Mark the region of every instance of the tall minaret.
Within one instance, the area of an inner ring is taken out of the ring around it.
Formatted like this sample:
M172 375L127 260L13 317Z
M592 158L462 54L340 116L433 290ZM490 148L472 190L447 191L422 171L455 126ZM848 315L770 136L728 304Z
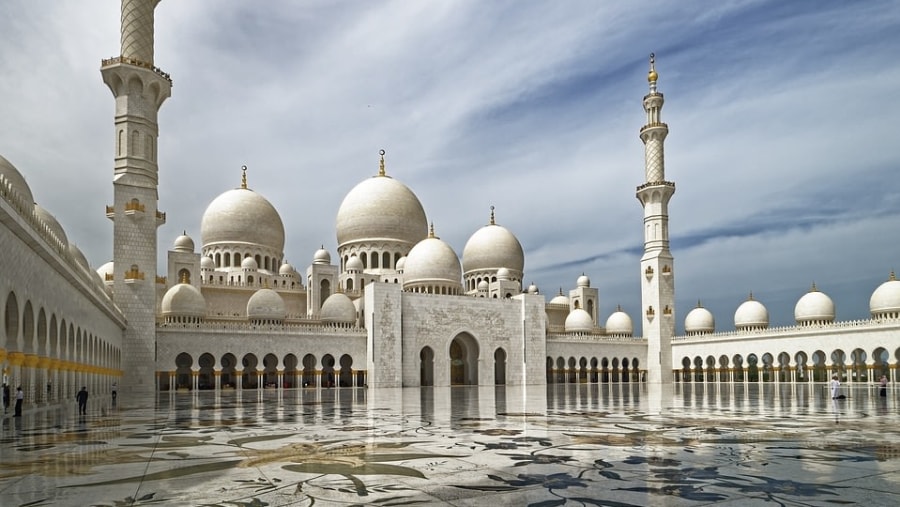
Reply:
M121 55L102 61L101 71L103 79L115 97L114 205L106 210L114 226L114 301L128 319L121 354L122 380L119 387L124 403L152 400L155 390L157 246L157 228L165 222L165 214L158 211L157 119L159 107L171 95L171 78L154 66L154 9L160 0L121 0Z
M648 382L659 383L673 382L671 341L675 332L674 301L674 271L673 258L669 250L668 215L668 203L675 191L675 184L665 180L664 163L664 141L668 133L668 126L660 120L660 112L664 102L663 94L657 91L657 75L654 55L650 54L649 93L643 98L643 106L647 116L647 123L640 129L640 137L645 146L645 183L637 187L636 195L644 209L644 252L641 261L642 303L642 332L648 343L648 354L647 358Z

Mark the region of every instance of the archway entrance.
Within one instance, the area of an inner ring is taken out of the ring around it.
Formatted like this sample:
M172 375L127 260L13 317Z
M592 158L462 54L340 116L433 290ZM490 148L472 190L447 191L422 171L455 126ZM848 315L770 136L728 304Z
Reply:
M474 338L467 334L462 334L454 338L449 347L450 362L450 381L451 385L478 385L478 358L479 354L478 345Z

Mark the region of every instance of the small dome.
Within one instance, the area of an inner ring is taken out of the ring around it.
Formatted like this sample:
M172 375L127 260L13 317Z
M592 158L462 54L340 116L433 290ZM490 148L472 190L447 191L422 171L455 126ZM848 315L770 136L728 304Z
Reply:
M455 252L448 244L432 234L430 236L416 244L409 252L404 268L404 288L412 284L423 285L449 285L461 291L461 283L462 275L459 260Z
M330 323L351 324L356 322L356 307L351 299L343 293L339 292L331 295L326 299L321 308L320 313L320 319L324 322Z
M174 251L183 252L194 252L195 246L194 241L189 237L186 232L181 235L174 241L173 248Z
M361 272L364 270L364 266L361 260L358 256L354 255L347 260L346 266L346 271L357 271Z
M584 333L592 331L594 324L590 314L584 310L579 308L570 312L565 321L565 333Z
M569 306L569 300L567 296L563 295L561 288L558 295L551 299L549 304L556 305L564 305Z
M532 282L528 287L527 289L527 293L530 294L538 294L539 292L538 286Z
M38 217L43 221L62 244L64 246L68 246L68 240L63 228L51 213L37 204L34 204L34 210Z
M331 256L329 252L323 246L315 252L313 260L313 264L324 264L326 265L331 263Z
M715 332L715 321L711 312L707 309L702 307L698 301L698 306L689 312L685 319L684 326L686 334L703 334Z
M248 270L258 270L258 264L253 257L245 257L241 263L241 269Z
M506 281L510 280L510 270L504 267L497 270L497 279L499 280Z
M501 268L507 268L513 277L521 277L524 269L524 253L521 245L516 236L504 227L495 224L493 207L489 224L476 231L468 240L463 251L463 269L465 273L489 270L497 270Z
M411 247L427 237L428 226L424 208L416 195L404 184L384 174L382 158L382 169L378 175L367 179L355 186L345 197L340 206L336 220L336 231L339 250L346 244L372 239L378 241L393 240Z
M405 256L404 256L397 260L396 265L395 267L398 272L402 272L404 271L407 257Z
M477 288L478 291L481 291L485 292L489 290L489 284L487 281L483 280L478 283Z
M96 271L100 278L105 283L112 283L112 279L114 275L114 261L109 261L98 268Z
M282 275L289 276L295 274L296 272L295 268L291 264L284 262L279 268L279 274Z
M250 320L283 320L286 315L286 309L285 304L281 296L274 290L267 288L262 288L255 292L248 301L247 306L247 315Z
M835 309L834 304L830 297L816 288L814 283L811 290L799 299L794 310L795 319L798 324L813 323L833 322L835 317Z
M204 213L201 222L201 236L204 249L217 245L228 245L233 244L261 246L279 254L283 252L285 237L282 219L272 204L261 195L245 187L225 191L211 202Z
M870 311L873 318L896 318L900 312L900 280L897 280L892 270L888 280L880 285L873 293L870 299Z
M189 284L183 283L179 283L170 288L165 294L161 302L161 312L163 316L179 316L199 318L204 317L206 313L206 303L204 298L199 289Z
M577 279L576 283L577 287L590 287L591 282L589 277L584 274L583 274Z
M19 171L6 159L0 155L0 181L4 180L11 185L13 191L17 193L25 203L30 204L35 202L31 191L25 179Z
M740 330L755 329L763 329L768 328L769 322L769 316L766 307L758 301L754 300L751 292L747 301L743 302L737 309L734 316L735 327Z
M621 307L617 307L617 311L610 315L606 322L606 332L608 335L627 336L633 336L633 324L632 320L628 314L622 311Z
M201 269L214 269L216 268L215 263L215 261L210 257L202 256L200 262Z

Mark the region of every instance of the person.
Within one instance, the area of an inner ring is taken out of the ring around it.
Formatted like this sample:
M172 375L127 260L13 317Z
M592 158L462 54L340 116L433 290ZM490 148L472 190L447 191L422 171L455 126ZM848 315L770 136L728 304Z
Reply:
M16 393L16 400L14 416L17 417L22 417L22 407L24 400L24 393L20 385L19 387L18 385Z
M117 398L117 383L114 382L111 387L111 393L112 399L114 402Z
M831 388L832 399L838 399L839 393L840 382L837 375L832 375Z
M78 403L79 415L86 415L86 406L89 394L84 385L76 395L76 399Z
M2 388L2 396L4 413L6 413L9 407L10 403L10 388L7 383L3 383Z
M887 386L888 380L886 376L887 375L882 375L880 381L880 385L879 394L882 398L887 396Z

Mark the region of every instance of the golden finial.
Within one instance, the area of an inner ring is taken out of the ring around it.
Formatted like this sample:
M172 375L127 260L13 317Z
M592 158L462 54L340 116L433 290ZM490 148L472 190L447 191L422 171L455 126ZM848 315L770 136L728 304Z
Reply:
M189 273L187 270L183 270L181 274L181 278L180 283L185 284L189 284Z
M748 301L750 301L754 300L754 297L752 291L750 291L748 299Z
M895 273L893 269L892 269L889 276L889 280L887 281L895 281L896 279Z
M622 309L620 304L617 304L617 308L616 311L621 313Z
M383 149L379 151L380 156L380 160L379 171L378 176L386 176L384 156L386 152Z
M246 189L248 188L247 183L247 167L246 165L242 165L241 170L242 168L241 187L242 189Z
M698 308L703 308L702 305L701 301L698 298L697 307Z
M810 292L818 292L817 286L816 286L815 282L813 282L811 287Z
M651 53L649 58L649 62L650 68L648 75L648 82L655 83L658 79L658 75L655 69L655 54Z
M429 232L429 238L439 239L435 234L434 226L433 222L431 222Z
M493 205L489 207L491 211L490 214L490 220L489 225L496 225L495 222L495 214L494 212L495 208Z

